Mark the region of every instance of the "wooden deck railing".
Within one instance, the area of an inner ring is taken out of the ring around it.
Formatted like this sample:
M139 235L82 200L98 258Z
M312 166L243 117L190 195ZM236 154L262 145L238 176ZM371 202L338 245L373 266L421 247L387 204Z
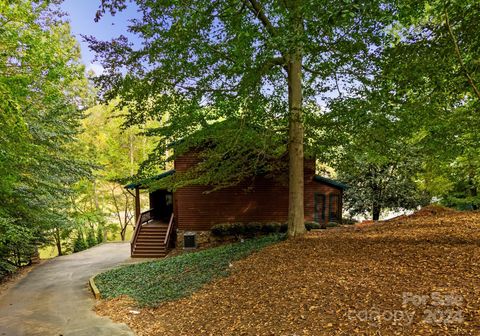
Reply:
M131 253L133 253L133 249L140 231L142 226L143 225L147 223L151 220L153 219L152 213L154 209L150 209L146 211L141 213L137 221L131 241Z
M174 223L174 213L172 213L168 226L165 238L164 244L166 249L168 249L170 241L170 237L173 229Z

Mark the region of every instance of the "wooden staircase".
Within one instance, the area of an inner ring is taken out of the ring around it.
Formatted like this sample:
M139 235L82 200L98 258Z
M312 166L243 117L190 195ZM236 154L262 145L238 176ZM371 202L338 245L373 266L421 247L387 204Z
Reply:
M141 214L137 222L131 244L131 258L161 258L166 256L168 252L170 243L170 239L173 229L173 213L168 224L152 218L152 209Z

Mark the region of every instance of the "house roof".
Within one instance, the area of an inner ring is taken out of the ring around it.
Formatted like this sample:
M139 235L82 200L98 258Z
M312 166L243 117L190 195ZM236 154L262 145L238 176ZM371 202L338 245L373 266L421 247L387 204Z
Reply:
M136 182L130 183L124 186L127 189L132 189L145 187L150 182L156 181L172 175L176 172L173 168L172 170L167 171L152 177L143 179ZM339 188L343 190L349 188L346 184L324 177L315 174L314 179L315 181L329 185L336 188Z
M174 174L175 170L173 169L168 171L167 171L152 177L147 178L134 182L128 184L123 187L127 189L132 189L146 187L146 185L150 182L156 181L164 178Z
M348 188L348 185L342 183L328 178L317 175L315 175L314 178L315 181L323 183L329 185L333 187L342 189L343 190Z

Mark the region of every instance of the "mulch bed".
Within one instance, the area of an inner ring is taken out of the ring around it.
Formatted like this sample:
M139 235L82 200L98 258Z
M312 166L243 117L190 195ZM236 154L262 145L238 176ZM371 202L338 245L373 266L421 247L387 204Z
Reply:
M139 335L381 335L480 335L480 212L426 211L419 214L363 227L338 228L309 234L301 239L278 243L233 264L231 276L210 283L188 298L165 303L155 308L138 309L132 300L125 297L99 303L96 308L98 314L109 316L115 321L127 323Z

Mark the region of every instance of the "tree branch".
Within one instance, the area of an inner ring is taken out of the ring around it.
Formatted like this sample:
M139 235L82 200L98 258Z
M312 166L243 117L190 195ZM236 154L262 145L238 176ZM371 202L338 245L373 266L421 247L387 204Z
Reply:
M284 66L286 63L286 59L283 57L273 57L260 64L260 65L245 72L245 74L242 78L239 84L239 89L241 90L245 82L249 83L249 79L255 78L255 81L253 83L255 86L259 81L263 74L267 73L269 70L276 66Z
M462 69L463 70L468 82L474 91L479 100L480 98L480 92L473 79L468 71L462 58L462 57L459 46L452 29L449 19L448 13L446 7L445 9L445 13L446 25L450 36L454 45L456 55L459 61L460 65Z
M270 35L270 36L274 37L278 34L276 29L268 18L265 14L259 2L255 0L243 0L243 2L246 6L260 21Z

